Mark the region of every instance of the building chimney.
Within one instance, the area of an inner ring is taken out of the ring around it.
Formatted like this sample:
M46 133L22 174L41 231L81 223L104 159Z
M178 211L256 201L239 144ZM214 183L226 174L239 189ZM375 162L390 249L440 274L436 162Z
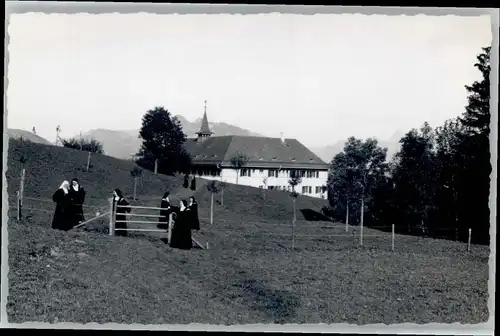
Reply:
M284 133L282 131L280 134L281 141L284 145L285 143Z

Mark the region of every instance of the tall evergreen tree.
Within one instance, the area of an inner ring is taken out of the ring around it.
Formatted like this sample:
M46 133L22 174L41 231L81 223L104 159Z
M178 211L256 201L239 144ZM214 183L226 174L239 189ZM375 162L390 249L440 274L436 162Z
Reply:
M460 120L466 134L462 139L460 148L463 160L461 165L463 169L461 183L461 189L459 198L460 222L464 232L466 227L470 227L475 233L475 239L484 242L489 242L489 214L490 174L492 170L490 159L490 145L489 141L491 116L490 111L490 53L491 47L486 47L477 57L477 62L474 66L481 72L482 80L474 82L471 86L465 86L468 93L468 104Z
M427 232L429 228L431 218L435 209L433 202L435 190L434 189L435 168L434 163L434 132L430 126L426 121L420 130L413 129L404 136L400 141L401 145L401 149L394 157L395 162L393 174L395 186L395 198L398 202L397 209L398 213L396 225L404 225L407 233L423 234Z
M489 76L491 71L490 56L491 47L486 47L477 57L477 62L473 65L482 73L482 78L480 81L476 81L470 86L466 85L465 87L468 93L468 104L460 120L465 127L468 133L475 134L480 134L487 137L490 132L490 121L491 117L490 112L490 80Z

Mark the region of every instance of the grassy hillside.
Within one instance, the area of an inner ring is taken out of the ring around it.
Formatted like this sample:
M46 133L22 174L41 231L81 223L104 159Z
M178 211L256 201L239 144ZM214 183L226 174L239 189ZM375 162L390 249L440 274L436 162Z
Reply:
M105 219L67 233L49 229L54 206L51 202L25 203L45 211L31 212L29 218L17 223L11 210L9 222L9 294L7 307L9 322L17 323L26 321L171 324L186 323L238 324L249 323L417 323L442 322L480 323L488 319L487 299L488 247L473 246L470 253L462 243L396 235L396 251L390 251L391 235L365 228L364 245L359 247L356 227L344 233L344 226L329 222L308 221L301 211L295 230L295 250L291 251L291 201L287 193L268 190L264 201L258 189L228 184L224 194L224 205L215 204L214 225L209 224L209 195L202 181L198 179L196 195L200 203L201 231L193 234L200 242L210 242L210 249L183 251L172 249L157 237L137 234L130 237L110 237L106 235L107 224ZM105 208L104 200L112 188L119 187L130 195L133 184L129 172L135 164L99 155L93 156L91 173L84 172L87 153L63 148L21 143L10 140L7 176L9 195L13 196L19 185L20 163L15 159L21 152L28 155L25 195L48 199L64 178L78 177L89 194L88 204ZM188 197L192 192L181 187L182 178L158 176L145 171L139 190L141 204L158 205L158 196L166 189L172 190L175 199ZM297 209L317 212L326 201L299 196Z
M21 167L20 157L24 156L29 159L24 165L26 172L25 178L24 203L26 208L45 208L46 214L43 218L44 223L48 222L52 215L51 209L53 205L51 199L53 192L59 187L63 180L69 180L74 177L78 178L87 193L86 208L91 216L98 210L102 211L107 209L107 200L115 187L122 190L126 196L131 197L133 192L133 181L130 172L135 165L132 161L121 160L103 155L95 154L91 156L90 172L86 171L88 153L71 149L10 140L9 145L8 168L6 175L8 183L8 192L12 199L19 188ZM266 191L265 200L259 189L250 187L228 184L224 193L224 206L217 205L217 212L231 212L248 217L265 218L278 221L289 220L293 217L293 210L291 198L285 193L277 191ZM138 180L137 193L140 201L132 203L153 206L158 206L161 197L166 190L173 192L174 202L180 198L185 199L194 194L197 198L203 211L208 211L210 204L210 194L205 187L204 180L198 179L197 190L193 192L182 188L182 177L173 177L156 175L148 171L143 171L143 175ZM309 197L299 197L297 203L298 219L305 219L300 210L319 211L326 201ZM26 213L36 220L36 216L26 209ZM215 199L219 202L223 194L218 194ZM36 200L31 198L40 198Z
M10 140L9 145L8 168L6 173L9 195L14 196L20 185L21 163L18 159L23 155L29 159L24 166L26 170L25 183L25 205L38 208L44 205L43 201L33 200L29 198L40 198L51 202L52 194L60 185L64 179L69 180L74 177L78 178L87 193L87 204L106 208L107 200L115 187L121 189L125 195L131 197L133 192L133 181L130 172L135 165L132 161L119 160L105 155L93 154L91 158L90 172L86 171L88 153L71 149ZM277 191L266 191L265 200L259 189L250 187L228 184L224 193L224 206L219 210L234 212L251 217L266 218L277 220L290 220L293 215L292 199L285 193ZM149 171L143 171L143 175L138 179L137 193L140 201L146 205L157 206L163 193L168 190L174 194L179 194L182 198L186 198L193 194L198 198L201 208L209 209L210 194L205 187L204 180L198 179L197 188L195 192L182 188L182 177L174 177L155 175ZM313 209L318 212L327 201L308 197L299 197L297 204L297 209ZM304 219L302 212L298 211L298 219ZM223 194L218 194L215 199L219 202Z
M35 143L49 145L53 145L53 144L44 138L31 132L25 130L17 129L7 129L7 134L10 138L17 139L22 139Z
M59 187L63 180L69 180L74 177L78 178L81 184L86 190L89 204L101 204L109 198L114 188L119 188L127 195L131 195L133 191L133 180L129 172L137 165L131 161L125 161L98 154L92 154L91 158L90 171L86 171L88 153L76 150L60 147L48 146L31 143L22 143L16 140L9 140L7 179L9 195L14 195L19 188L20 182L21 163L18 159L23 155L28 159L24 165L26 172L24 193L26 197L31 197L51 200L53 192ZM180 186L180 180L172 177L156 176L150 172L145 171L138 184L138 194L162 195L165 190L174 189Z

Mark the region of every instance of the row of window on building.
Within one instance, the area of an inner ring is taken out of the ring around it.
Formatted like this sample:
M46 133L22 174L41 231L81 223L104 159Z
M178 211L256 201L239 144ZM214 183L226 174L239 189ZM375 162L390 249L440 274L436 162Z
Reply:
M189 172L192 174L198 176L213 176L211 177L221 176L221 170L211 169L199 169Z
M287 185L289 186L267 186L267 189L272 190L291 191L291 186ZM313 188L312 186L302 186L301 193L304 194L312 194ZM322 192L322 187L320 186L316 186L314 190L316 194L321 194ZM258 187L260 188L264 188L263 184Z
M276 169L268 169L268 177L292 177L292 172L297 171L301 178L319 178L319 171L309 170L297 170L284 169L280 170ZM256 173L256 169L240 169L240 176L244 176L249 177ZM259 169L259 173L262 174L264 173L264 169Z
M221 176L221 170L217 169L198 169L191 171L191 175L192 174L199 176ZM269 177L291 177L293 170L286 169L282 170L274 169L269 169L267 175ZM303 178L319 178L319 171L309 170L297 170L300 177ZM263 169L249 169L245 168L240 170L240 177L250 177L258 171L261 176L266 171Z

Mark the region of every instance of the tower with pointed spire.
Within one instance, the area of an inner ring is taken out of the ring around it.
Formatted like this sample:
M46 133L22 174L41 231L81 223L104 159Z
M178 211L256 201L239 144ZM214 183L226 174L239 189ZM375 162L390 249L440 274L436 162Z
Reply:
M200 130L196 133L199 141L202 141L213 134L213 132L211 132L209 127L206 109L207 105L207 101L205 99L204 112L203 119L202 120Z

